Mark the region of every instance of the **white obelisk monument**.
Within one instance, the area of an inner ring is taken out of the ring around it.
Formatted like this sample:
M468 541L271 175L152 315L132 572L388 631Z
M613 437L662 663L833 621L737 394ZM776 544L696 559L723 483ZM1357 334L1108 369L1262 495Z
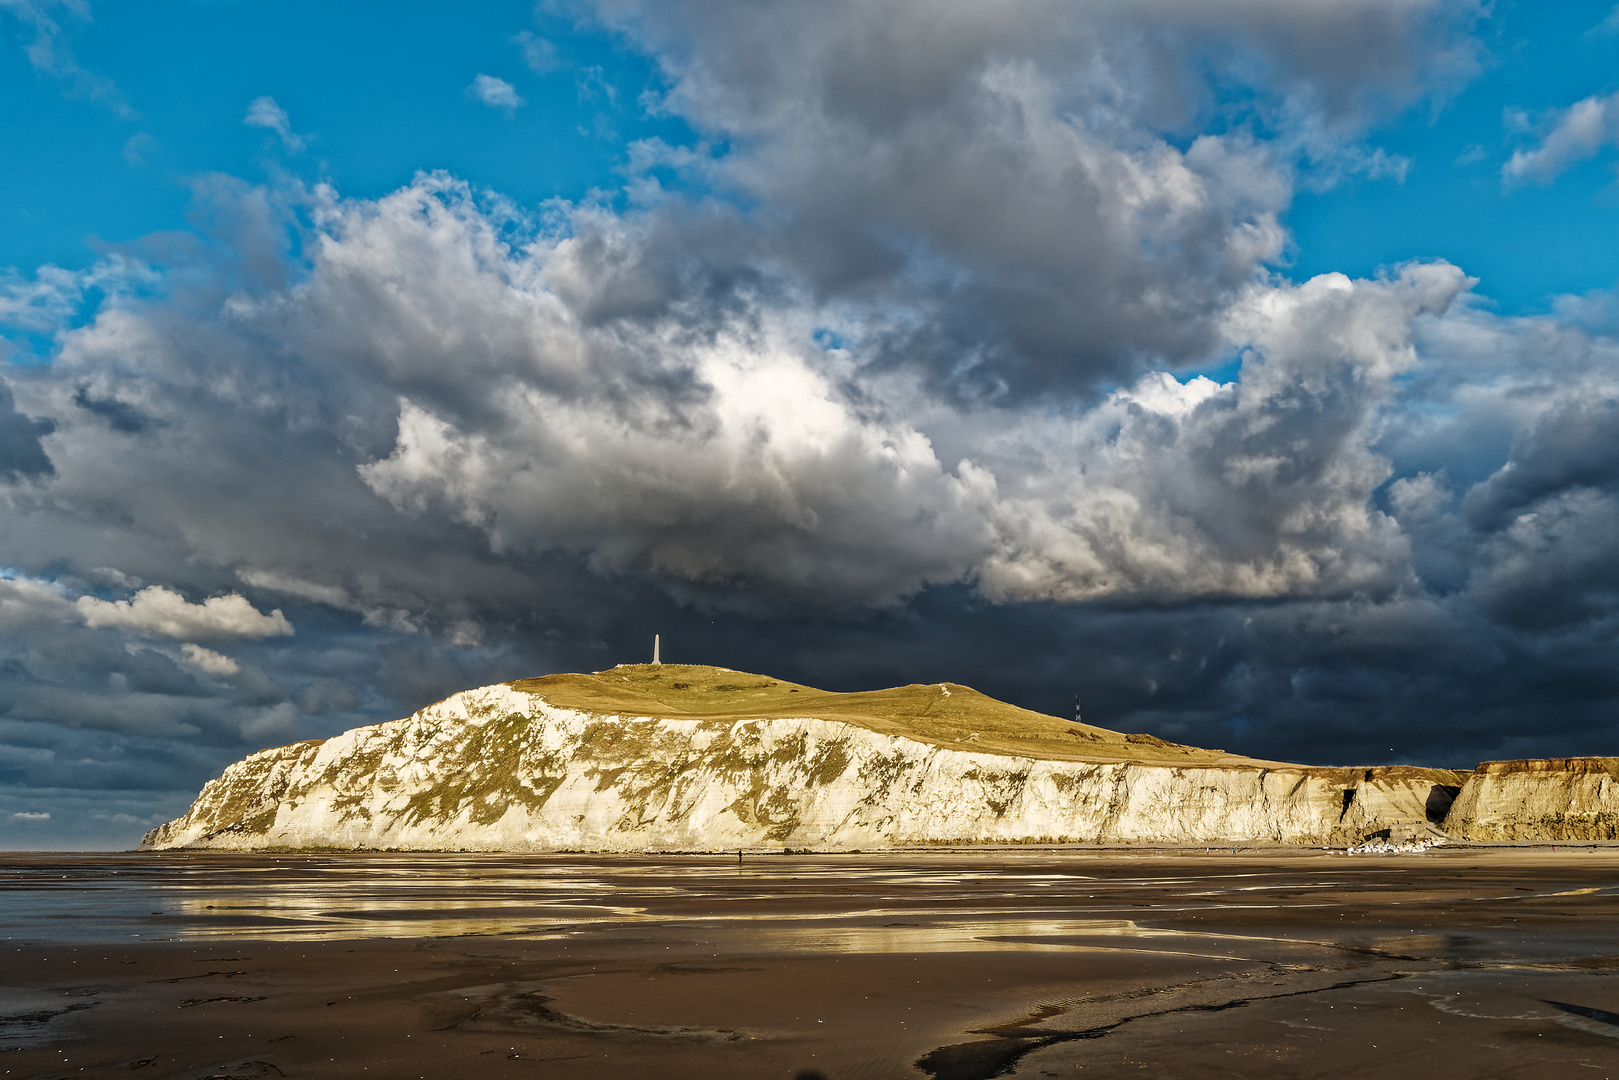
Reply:
M652 662L653 665L661 665L661 661L659 655L659 635L655 634L654 639L654 644Z

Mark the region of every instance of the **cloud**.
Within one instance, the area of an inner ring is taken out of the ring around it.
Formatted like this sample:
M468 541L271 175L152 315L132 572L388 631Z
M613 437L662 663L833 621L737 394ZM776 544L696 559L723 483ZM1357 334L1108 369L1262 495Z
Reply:
M1517 150L1502 167L1503 180L1508 186L1531 182L1545 184L1551 182L1573 165L1593 156L1606 146L1619 142L1619 93L1603 97L1588 97L1553 115L1546 127L1550 129L1533 148Z
M502 79L484 74L478 74L468 88L468 93L487 106L511 111L525 104L525 100L518 95L514 86Z
M573 234L510 246L464 184L430 176L383 200L318 203L324 235L308 276L293 289L231 300L228 319L200 333L197 352L170 333L161 345L139 318L115 314L74 336L61 361L63 378L113 370L100 357L146 356L142 411L168 427L75 424L72 443L89 453L60 487L94 499L212 461L283 459L223 448L276 436L233 391L186 417L164 398L194 384L193 364L244 353L231 339L276 340L279 356L305 356L303 409L339 409L357 453L305 461L303 475L322 475L331 511L278 501L280 541L264 534L266 487L197 474L164 490L210 492L206 503L145 491L142 513L179 523L247 584L365 614L375 624L415 632L437 601L496 603L508 577L484 570L431 589L415 574L378 576L377 550L312 523L309 513L367 516L411 546L448 525L482 538L483 556L459 540L450 548L500 568L558 555L580 557L601 573L649 575L680 595L743 611L780 600L817 609L888 607L933 586L965 583L996 602L1311 596L1396 588L1410 573L1400 529L1369 504L1392 468L1370 445L1391 380L1416 362L1410 338L1415 321L1440 314L1467 282L1453 267L1417 265L1386 281L1353 282L1334 274L1300 286L1253 285L1226 311L1219 334L1248 357L1235 385L1147 374L1093 406L1054 414L1036 402L961 407L913 373L863 371L854 358L873 338L869 310L822 306L788 289L733 322L722 311L693 336L690 311L603 318L603 303L621 284L600 268L636 264L658 220L609 222L594 210L581 211ZM828 350L815 334L830 319L844 332L844 345ZM446 633L470 642L464 613L444 612ZM124 479L105 471L114 444L133 470ZM123 400L138 384L107 382L103 400ZM196 438L221 440L219 453L195 454ZM260 493L239 505L226 490Z
M1424 472L1394 480L1388 487L1388 500L1396 518L1403 524L1433 520L1444 512L1452 501L1453 493L1446 483L1444 471L1436 473Z
M243 120L244 125L267 129L275 134L286 148L296 154L306 146L306 138L292 131L289 117L285 110L270 96L261 96L252 101Z
M531 31L525 30L518 33L512 40L522 51L525 63L535 74L546 74L562 65L555 43L547 39L534 35Z
M85 288L90 282L87 277L49 265L39 269L32 280L25 279L11 271L0 272L0 320L6 326L23 331L46 332L57 329L71 316Z
M581 69L576 82L578 97L581 102L589 102L604 101L610 107L616 107L618 103L618 90L607 77L604 68L599 65L592 65Z
M147 132L138 132L126 139L122 152L122 156L128 165L135 167L140 167L147 164L148 158L156 145L156 140Z
M1496 531L1531 509L1544 498L1572 489L1605 489L1619 484L1619 399L1611 382L1572 387L1560 394L1516 440L1508 460L1493 475L1469 491L1463 507L1471 524L1484 531Z
M0 578L0 632L15 633L38 627L43 623L60 622L70 617L72 610L69 603L59 589L47 583L21 578Z
M1564 491L1540 501L1533 512L1518 516L1482 547L1473 585L1473 594L1493 619L1516 628L1550 629L1611 618L1619 604L1619 573L1614 564L1613 539L1619 526L1619 498L1589 489Z
M49 812L16 812L11 815L12 819L21 821L32 822L50 821L51 815Z
M161 824L161 819L156 817L142 818L132 814L120 812L114 813L97 812L90 815L93 820L103 821L116 825L139 825L144 826Z
M51 12L59 9L78 19L89 20L89 6L80 0L0 0L0 13L9 14L33 30L33 39L25 49L30 63L36 71L64 80L71 95L102 101L121 117L131 117L136 114L125 101L122 93L111 79L86 70L77 63L66 40L67 34Z
M401 404L393 450L357 470L371 489L408 514L444 514L488 534L495 551L577 551L603 570L657 573L719 595L760 590L839 604L893 603L929 584L971 580L996 600L1146 595L1285 595L1364 586L1383 579L1400 543L1365 503L1388 470L1367 448L1371 410L1388 379L1413 363L1409 325L1419 314L1441 312L1467 281L1451 266L1412 267L1390 281L1354 283L1335 274L1290 290L1256 286L1228 315L1225 333L1252 352L1241 385L1188 384L1155 374L1064 421L1015 407L904 416L922 389L912 380L867 383L857 404L838 384L841 363L813 344L814 313L783 307L747 326L715 325L711 337L682 343L675 326L591 328L565 316L577 258L575 241L533 246L520 259L499 257L490 227L464 198L444 204L430 185L391 197L388 211L355 222L344 240L379 265L427 265L405 251L460 248L498 259L455 281L393 279L398 303L423 317L447 302L516 351L510 359L456 345L463 373L484 366L490 396L476 403L425 380ZM943 457L935 439L964 423L986 431L963 456ZM311 281L315 293L329 285L322 266ZM1229 521L1239 504L1246 527L1234 532Z
M818 292L893 313L870 362L923 367L965 401L1057 391L1075 381L1128 381L1144 353L1184 362L1218 349L1221 313L1282 254L1281 220L1299 173L1327 183L1342 173L1402 174L1396 158L1358 146L1356 135L1390 106L1454 84L1474 68L1470 5L1381 3L1330 7L1252 1L1213 15L1197 4L833 4L829 5L646 3L606 0L594 6L603 20L656 55L671 85L658 103L725 150L688 157L644 145L642 163L685 173L693 183L769 209L750 218L746 232ZM759 267L736 255L742 239L723 221L706 220L649 254L691 271L690 244L703 243L716 278L741 284ZM1206 121L1217 115L1241 115L1217 134Z
M129 847L138 837L138 829L86 824L94 814L126 809L147 825L181 811L200 783L251 746L327 734L393 713L394 707L373 696L374 677L360 672L380 668L375 630L363 644L346 635L312 632L319 645L307 654L285 651L286 637L233 639L232 658L187 643L175 649L87 626L71 599L75 586L14 576L0 579L0 812L48 810L54 814L46 841L52 845ZM309 707L288 708L293 697Z
M260 613L243 597L235 593L212 597L199 604L189 603L180 595L161 586L149 586L136 593L132 600L111 602L88 596L79 598L74 604L88 626L114 628L137 634L206 640L293 635L293 628L278 609L267 615ZM188 651L187 656L200 666L205 666ZM215 655L198 648L197 654Z
M11 481L48 476L53 472L53 467L42 445L42 438L56 429L52 421L24 416L16 410L14 396L10 388L4 380L0 380L0 481Z
M1619 609L1619 575L1613 559L1615 529L1619 527L1619 455L1612 447L1619 430L1619 386L1609 372L1557 391L1515 439L1507 462L1465 494L1460 511L1482 539L1473 570L1472 592L1491 617L1513 626L1548 629L1611 618Z
M354 603L345 590L339 587L307 581L278 572L248 569L240 571L240 577L246 584L262 589L313 601L341 609L354 609Z
M241 669L235 660L192 643L187 643L182 646L182 652L185 662L203 672L211 675L226 676L238 674Z

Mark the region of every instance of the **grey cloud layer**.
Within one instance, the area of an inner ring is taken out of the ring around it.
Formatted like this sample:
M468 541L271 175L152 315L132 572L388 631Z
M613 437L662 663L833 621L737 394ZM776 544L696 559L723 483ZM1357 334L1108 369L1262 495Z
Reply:
M714 603L771 601L861 607L899 602L926 585L969 581L994 600L1307 595L1392 587L1404 575L1404 543L1390 519L1367 504L1390 466L1369 448L1375 411L1392 378L1413 363L1412 321L1442 312L1466 282L1449 266L1411 267L1392 280L1357 283L1331 276L1298 287L1254 284L1227 309L1221 329L1232 346L1250 350L1242 382L1225 387L1151 374L1090 408L1057 414L1043 404L963 406L929 396L925 381L896 372L869 379L859 362L860 313L827 310L785 288L744 313L703 310L605 322L587 317L604 284L594 268L636 263L649 222L621 221L616 237L537 239L512 249L462 184L430 176L376 203L322 202L309 273L297 286L227 300L219 320L198 332L195 357L132 306L76 336L57 365L162 429L143 435L81 405L52 440L119 444L134 471L148 452L172 463L171 444L196 461L245 459L248 446L198 455L199 428L169 402L150 400L161 370L211 406L287 423L292 401L241 395L261 370L220 370L221 356L294 355L323 396L299 405L341 418L348 446L321 463L329 474L349 459L349 475L416 521L453 521L486 534L491 553L572 551L602 570L647 572L704 592ZM243 581L305 581L307 597L363 586L273 553L222 547L217 553ZM132 356L150 357L140 385L116 386L103 373ZM831 317L855 346L823 348L814 331ZM87 462L59 488L108 480ZM227 523L209 527L192 508L192 526L238 544ZM253 429L238 419L212 434L235 442ZM961 457L941 459L936 435L952 432ZM958 431L975 426L988 433L964 446ZM380 592L354 602L386 605Z
M13 481L47 475L53 470L40 442L41 437L55 429L49 421L21 415L15 408L13 393L7 384L0 382L0 479Z
M1611 343L1558 327L1573 385L1551 386L1507 363L1488 381L1455 381L1455 372L1546 334L1453 305L1468 281L1446 264L1411 266L1389 279L1356 282L1332 274L1300 285L1255 283L1223 313L1220 334L1244 355L1241 380L1226 385L1150 372L1091 406L1024 402L965 407L904 372L861 368L858 315L783 288L755 308L696 326L676 313L606 323L588 318L592 266L631 263L648 222L620 219L617 250L604 260L598 210L584 212L591 236L534 237L514 248L460 183L432 176L376 203L319 196L307 270L295 284L217 298L212 317L196 318L197 298L117 302L84 329L68 332L54 367L19 378L27 410L56 424L42 439L56 469L48 484L15 485L7 545L25 567L63 558L134 601L81 600L85 612L136 612L166 584L216 604L237 584L358 615L374 627L480 643L513 604L547 606L531 561L560 550L607 574L647 575L677 596L732 610L844 611L893 605L928 587L962 583L995 603L1362 599L1391 603L1420 591L1429 546L1473 566L1469 597L1501 613L1525 558L1554 542L1522 525L1522 506L1605 498L1601 432ZM1483 412L1518 430L1509 454L1461 499L1433 469L1400 476L1391 435L1436 403L1458 412L1452 428ZM84 387L147 421L122 425L84 403ZM826 348L814 331L831 320L850 344ZM72 519L119 520L121 531L74 529ZM1426 381L1430 401L1404 402L1414 375ZM1558 520L1600 522L1571 502ZM272 622L240 601L257 634Z
M1174 360L1201 355L1218 345L1222 313L1284 249L1280 222L1300 163L1329 174L1373 165L1354 140L1368 120L1458 79L1473 66L1469 4L1377 2L1338 5L1123 3L663 4L602 0L598 14L658 57L672 82L664 104L728 148L720 157L643 148L644 162L682 169L760 209L748 220L755 237L822 295L875 300L880 310L914 310L876 339L866 362L923 365L957 394L974 399L1073 388L1075 381L1132 376L1142 350ZM1216 96L1235 87L1251 92L1238 114Z

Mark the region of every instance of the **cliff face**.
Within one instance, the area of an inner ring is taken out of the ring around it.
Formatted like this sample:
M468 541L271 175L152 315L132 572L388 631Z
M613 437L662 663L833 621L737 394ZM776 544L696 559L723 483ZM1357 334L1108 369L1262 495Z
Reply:
M696 715L647 705L630 675L601 685L540 680L463 692L407 718L251 755L208 784L186 815L147 834L145 848L342 847L485 850L710 850L762 846L859 848L946 843L1099 842L1351 844L1375 835L1420 836L1448 807L1456 776L1439 770L1311 768L1260 762L1026 714L961 687L910 687L875 695L829 695L772 682L714 683L716 669L684 669L709 680L691 691ZM755 692L760 715L711 708L715 694ZM617 710L596 698L621 697Z
M1516 840L1562 841L1619 839L1619 758L1574 758L1570 759L1536 759L1482 762L1467 780L1444 821L1445 831L1457 839L1477 841Z

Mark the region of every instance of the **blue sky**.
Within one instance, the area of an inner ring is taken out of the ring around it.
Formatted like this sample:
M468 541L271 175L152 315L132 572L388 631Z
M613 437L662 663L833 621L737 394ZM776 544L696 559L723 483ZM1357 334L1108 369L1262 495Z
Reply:
M1278 759L1466 766L1487 757L1619 752L1619 317L1619 7L1424 0L1182 2L594 0L475 5L0 0L0 847L122 846L182 809L210 775L251 750L392 718L472 684L639 659L657 632L666 654L843 689L950 679L1058 715L1079 695L1094 722Z
M1513 150L1533 140L1510 120L1517 113L1536 119L1586 97L1610 95L1619 88L1619 34L1606 3L1498 4L1480 36L1488 50L1481 73L1450 100L1410 111L1372 136L1377 144L1412 162L1402 182L1364 180L1300 195L1291 219L1299 251L1290 271L1297 276L1337 270L1361 277L1383 266L1415 258L1446 258L1480 279L1480 290L1507 312L1544 310L1552 296L1612 288L1619 271L1613 252L1619 220L1619 186L1611 147L1572 167L1553 182L1504 186L1501 169Z
M438 4L343 5L296 3L195 2L94 6L83 17L50 5L43 11L60 29L55 39L84 75L39 70L23 54L36 32L15 16L3 24L9 49L0 73L0 92L8 103L0 131L8 150L0 175L5 204L0 262L26 271L44 262L79 269L94 259L99 244L127 242L163 230L186 229L191 182L210 171L265 181L285 172L308 182L325 180L351 196L374 197L407 184L417 170L448 169L534 209L550 198L583 199L593 188L616 189L626 142L651 136L688 137L678 120L649 117L636 99L659 81L655 65L600 31L574 30L574 21L517 3L476 5L449 18ZM304 146L295 151L268 129L243 124L252 101L268 95L285 111ZM482 104L468 89L480 73L511 83L526 104L507 110Z

